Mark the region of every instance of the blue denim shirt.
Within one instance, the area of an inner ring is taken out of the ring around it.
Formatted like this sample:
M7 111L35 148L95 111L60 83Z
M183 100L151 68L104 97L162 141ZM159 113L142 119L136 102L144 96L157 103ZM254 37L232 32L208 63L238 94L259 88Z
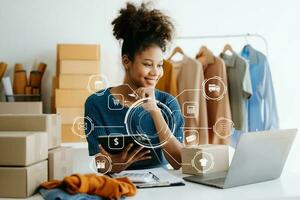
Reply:
M252 97L248 100L248 131L258 131L274 129L279 129L279 121L276 102L271 73L270 70L269 64L265 55L251 47L250 45L246 45L242 50L241 55L243 57L249 62L251 80L253 93Z

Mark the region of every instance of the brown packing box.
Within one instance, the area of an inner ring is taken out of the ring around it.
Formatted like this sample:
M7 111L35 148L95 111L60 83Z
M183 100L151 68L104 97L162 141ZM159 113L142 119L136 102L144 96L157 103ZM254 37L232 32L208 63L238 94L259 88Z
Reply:
M52 79L52 87L51 96L55 96L55 91L58 87L59 89L59 78L58 80L57 76L53 76Z
M56 101L55 106L56 108L61 107L83 107L87 98L92 94L87 90L85 89L56 89L56 93L55 98Z
M55 96L51 96L51 113L54 113L52 114L56 113L55 100Z
M228 146L226 145L217 145L209 144L207 145L200 145L196 147L184 147L182 151L182 173L186 174L199 175L207 174L217 172L222 172L228 170L229 166L229 157Z
M47 132L48 134L48 149L54 148L60 146L61 142L61 116L58 114L0 114L0 131L38 131Z
M0 102L0 114L42 114L43 112L43 107L42 102Z
M99 80L99 77L93 77L89 75L60 75L59 78L59 88L62 89L86 89L89 87L91 91L97 91L103 88L103 82Z
M57 60L100 60L100 46L95 44L58 44L57 47Z
M72 174L73 168L73 149L70 147L61 147L50 150L48 156L48 181L56 179L57 180L61 180L66 176L68 176Z
M74 132L72 129L73 125L72 124L64 125L66 124L62 125L62 142L70 143L71 142L86 142L86 138L84 137L80 137L83 136L85 136L85 134L84 130L80 130L75 124L74 128ZM78 135L82 135L80 136Z
M62 61L57 61L57 74L58 76L64 74L75 74L84 75L82 74L89 75L95 75L100 73L100 62L95 60L60 60Z
M78 117L84 117L84 109L82 108L69 108L63 107L65 108L57 108L57 114L58 112L61 116L61 120L62 124L73 124L75 118L76 119Z
M31 196L38 191L37 189L41 183L47 181L47 160L45 160L26 167L0 167L0 197L5 198L25 198Z
M46 132L18 132L0 131L0 166L26 166L34 163L39 162L48 158L48 147L47 149L48 141L48 136Z

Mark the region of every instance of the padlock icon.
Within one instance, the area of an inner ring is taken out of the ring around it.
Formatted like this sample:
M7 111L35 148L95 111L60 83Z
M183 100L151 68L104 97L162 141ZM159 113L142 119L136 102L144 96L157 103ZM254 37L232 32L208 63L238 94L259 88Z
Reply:
M97 165L97 169L105 169L105 161L103 160L101 161L97 160L96 167Z

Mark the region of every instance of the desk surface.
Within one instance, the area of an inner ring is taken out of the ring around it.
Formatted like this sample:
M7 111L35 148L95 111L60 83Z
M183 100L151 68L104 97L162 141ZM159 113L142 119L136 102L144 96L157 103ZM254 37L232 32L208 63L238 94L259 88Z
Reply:
M232 188L226 189L219 189L198 184L187 182L185 186L155 188L139 189L137 195L133 197L126 198L130 200L141 199L145 200L150 199L170 199L175 200L192 199L204 199L217 200L221 199L238 200L242 199L255 200L284 200L282 199L291 200L300 200L300 191L299 187L300 183L300 175L292 174L294 173L284 172L280 178L272 181L264 182L255 184ZM42 200L43 198L38 194L26 199L31 200ZM183 177L180 170L174 171L175 170L170 170L171 173L179 177ZM12 198L0 198L2 200L7 200Z

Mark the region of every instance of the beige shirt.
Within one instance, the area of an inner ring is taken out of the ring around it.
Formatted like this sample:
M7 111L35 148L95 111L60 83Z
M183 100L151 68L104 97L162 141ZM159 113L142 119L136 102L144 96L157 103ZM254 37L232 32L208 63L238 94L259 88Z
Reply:
M207 111L206 100L203 94L202 87L202 82L204 81L203 68L200 62L184 55L182 61L170 61L175 71L177 79L177 91L178 93L176 97L180 105L185 121L184 135L185 135L184 141L187 136L197 133L198 139L198 144L208 144L208 136Z
M206 81L205 84L205 90L207 105L207 113L209 132L209 144L229 144L231 132L232 131L231 126L224 126L222 130L218 128L223 122L228 123L232 120L231 118L231 114L229 98L227 86L228 86L227 80L227 76L225 64L221 59L214 56L210 50L206 50L208 51L203 51L195 57L203 64L204 77ZM215 85L220 88L220 91L211 91L208 85Z

